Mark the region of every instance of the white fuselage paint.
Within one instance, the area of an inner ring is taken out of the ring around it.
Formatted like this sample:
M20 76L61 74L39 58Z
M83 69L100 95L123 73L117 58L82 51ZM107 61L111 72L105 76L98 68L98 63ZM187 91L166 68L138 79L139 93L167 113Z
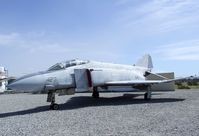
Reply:
M54 85L56 89L60 89L75 88L74 69L93 69L92 73L91 71L92 77L93 82L92 80L94 86L97 86L105 82L115 81L134 80L145 80L144 73L148 70L147 68L128 65L125 65L108 63L93 61L88 62L88 63L80 65L72 66L61 70L49 71L40 72L22 77L18 79L12 83L8 85L8 87L17 91L27 91L25 92L39 91L43 90L45 86L46 85L51 84L49 85Z

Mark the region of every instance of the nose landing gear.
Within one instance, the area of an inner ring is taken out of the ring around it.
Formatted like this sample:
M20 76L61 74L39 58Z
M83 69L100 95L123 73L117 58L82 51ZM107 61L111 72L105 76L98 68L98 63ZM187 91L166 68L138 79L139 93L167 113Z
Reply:
M55 110L59 110L59 105L55 103L52 104L51 102L50 109Z
M47 98L47 102L51 102L50 109L54 110L58 110L59 109L59 105L55 103L55 92L51 91L49 91L48 94Z

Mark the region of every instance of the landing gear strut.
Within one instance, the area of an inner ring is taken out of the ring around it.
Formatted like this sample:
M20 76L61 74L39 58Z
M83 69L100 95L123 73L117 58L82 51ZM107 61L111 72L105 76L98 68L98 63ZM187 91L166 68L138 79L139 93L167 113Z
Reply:
M49 91L48 94L47 98L47 102L51 102L50 109L54 110L58 110L59 109L59 105L55 103L55 92L51 91Z
M151 86L148 86L147 89L147 91L144 95L144 100L151 100Z
M92 97L95 98L99 98L99 93L97 87L94 87L93 90Z

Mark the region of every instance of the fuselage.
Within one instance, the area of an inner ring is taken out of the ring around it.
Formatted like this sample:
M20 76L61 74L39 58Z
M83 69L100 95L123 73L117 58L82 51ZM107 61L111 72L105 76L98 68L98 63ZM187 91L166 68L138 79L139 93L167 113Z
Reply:
M74 88L76 87L76 83L74 73L75 75L74 70L77 69L90 69L92 70L93 82L92 81L93 86L98 86L102 84L104 83L102 82L118 81L129 80L145 80L144 73L149 70L149 69L142 67L127 65L108 63L93 61L86 61L86 63L69 63L72 64L65 67L58 67L58 69L55 65L52 69L49 69L45 71L27 75L24 76L15 80L15 81L8 85L8 88L10 88L17 91L28 92L40 91L44 89L46 85L53 85L58 89L65 89Z

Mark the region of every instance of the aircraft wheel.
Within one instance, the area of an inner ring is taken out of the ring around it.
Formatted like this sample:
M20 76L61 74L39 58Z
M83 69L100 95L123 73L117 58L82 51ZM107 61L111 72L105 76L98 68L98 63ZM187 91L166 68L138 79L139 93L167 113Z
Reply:
M145 93L144 96L144 100L151 100L151 97L148 97L148 93Z
M99 98L99 92L98 91L94 91L92 95L93 98Z
M59 109L59 105L55 103L50 105L50 109L54 110L58 110Z

